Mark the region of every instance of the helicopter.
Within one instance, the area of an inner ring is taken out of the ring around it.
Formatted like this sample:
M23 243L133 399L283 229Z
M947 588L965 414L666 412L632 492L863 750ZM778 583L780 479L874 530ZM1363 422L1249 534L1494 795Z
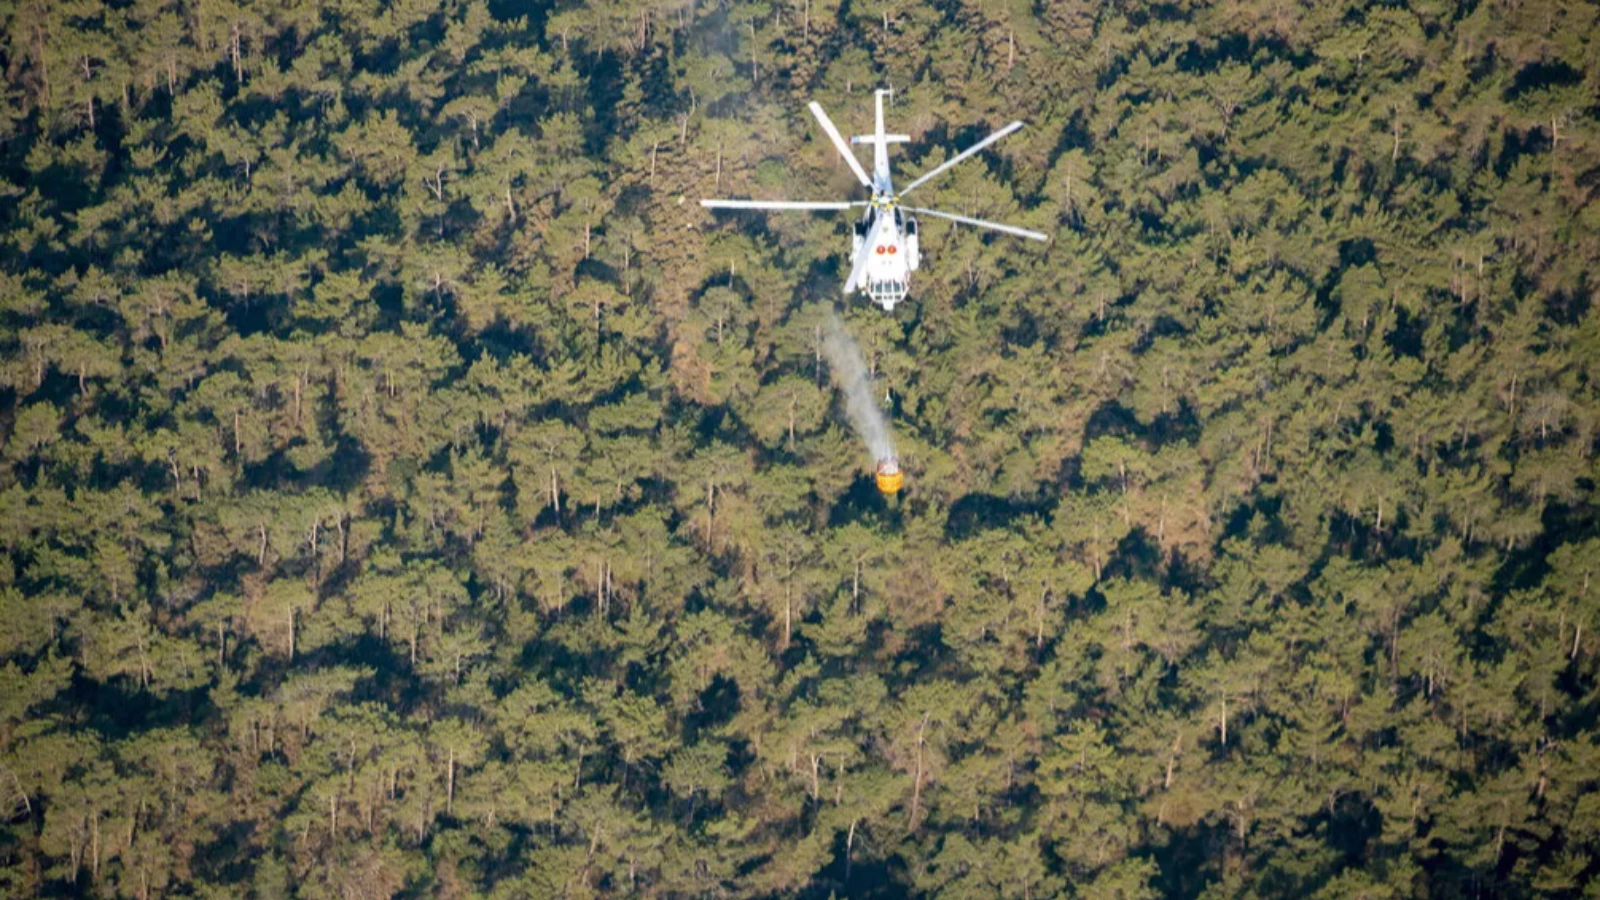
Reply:
M850 273L843 287L846 297L860 290L887 312L908 295L911 273L920 267L920 250L917 220L911 214L920 214L1045 242L1049 236L1040 232L936 210L902 205L902 197L992 144L1024 127L1021 121L1012 122L918 178L897 193L893 187L888 160L888 144L909 142L909 135L885 133L884 98L893 94L891 90L875 90L876 125L874 134L853 137L848 145L819 103L812 101L808 107L861 184L872 193L869 201L770 201L719 199L699 201L706 209L835 211L864 208L863 216L853 227ZM871 144L874 149L873 175L869 176L851 149L850 144Z

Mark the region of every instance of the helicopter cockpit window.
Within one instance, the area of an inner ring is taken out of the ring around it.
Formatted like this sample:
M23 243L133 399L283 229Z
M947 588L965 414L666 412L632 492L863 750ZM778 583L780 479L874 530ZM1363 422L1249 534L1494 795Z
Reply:
M904 298L907 292L907 283L900 281L882 281L869 284L869 293L876 300L897 301Z

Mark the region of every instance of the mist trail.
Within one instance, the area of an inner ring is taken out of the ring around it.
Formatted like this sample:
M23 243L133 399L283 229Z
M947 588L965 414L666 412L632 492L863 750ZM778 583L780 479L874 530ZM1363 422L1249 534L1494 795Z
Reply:
M830 310L824 325L823 352L828 361L833 380L845 394L847 415L853 427L872 453L875 462L894 457L893 439L885 413L876 402L870 376L860 349L834 311Z

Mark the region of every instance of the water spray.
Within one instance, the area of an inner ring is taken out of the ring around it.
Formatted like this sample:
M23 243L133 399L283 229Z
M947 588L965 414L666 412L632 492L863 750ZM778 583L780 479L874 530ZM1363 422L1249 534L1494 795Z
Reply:
M892 436L886 415L875 399L870 377L860 348L844 327L837 315L831 309L824 325L823 353L828 359L833 378L845 396L847 417L875 460L875 474L877 486L883 493L891 495L902 489L904 477L895 454Z

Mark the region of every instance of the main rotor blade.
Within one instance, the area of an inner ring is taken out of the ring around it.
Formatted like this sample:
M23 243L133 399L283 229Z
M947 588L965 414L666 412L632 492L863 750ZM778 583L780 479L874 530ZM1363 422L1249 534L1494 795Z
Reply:
M901 206L906 211L948 220L978 227L991 229L1018 236L1040 241L1049 241L1049 236L1043 233L1008 225L929 209Z
M1024 127L1022 122L1016 121L990 135L936 168L918 178L905 188L899 191L899 195L903 196L915 188L975 154L991 144Z
M832 202L828 201L768 201L746 200L703 200L699 203L706 209L772 210L808 210L821 211L844 210L857 206L867 206L866 201L847 202L843 201Z
M838 151L844 158L862 185L872 189L872 184L867 174L837 129L822 108L817 102L813 101L809 104L810 110L823 128Z
M874 247L876 246L881 224L884 220L884 213L880 213L874 220L865 237L861 250L844 286L844 293L847 297L856 291L859 287L866 270L867 264Z

